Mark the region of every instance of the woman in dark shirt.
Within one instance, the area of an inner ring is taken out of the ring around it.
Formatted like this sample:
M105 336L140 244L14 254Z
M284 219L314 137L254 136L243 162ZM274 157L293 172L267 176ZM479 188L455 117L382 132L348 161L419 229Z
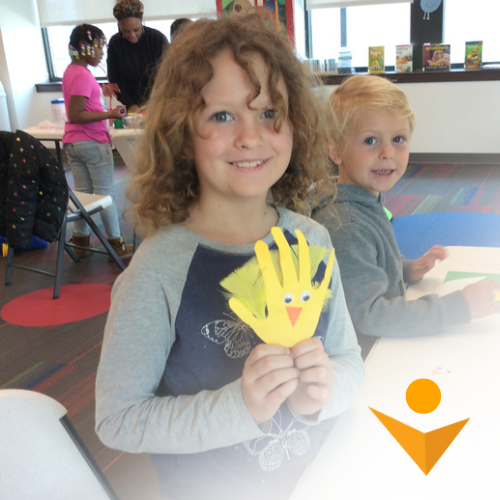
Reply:
M169 43L165 35L157 30L144 26L142 22L144 8L142 3L138 0L117 0L112 13L118 22L119 32L110 39L108 47L107 66L109 82L117 85L118 99L122 104L126 105L129 112L137 112L139 107L147 101L154 79L156 66Z

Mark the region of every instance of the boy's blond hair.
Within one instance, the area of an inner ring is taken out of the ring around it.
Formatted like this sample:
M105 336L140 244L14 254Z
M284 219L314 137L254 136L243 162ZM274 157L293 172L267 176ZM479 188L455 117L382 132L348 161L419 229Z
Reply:
M376 109L400 112L404 117L408 118L411 132L413 132L414 124L414 113L404 92L386 78L373 75L357 75L346 78L331 94L329 100L331 111L329 126L329 137L333 148L341 152L345 145L346 136L351 132L360 110L365 109Z
M326 189L331 181L331 169L327 155L326 112L313 88L320 83L297 57L287 37L271 27L267 27L257 16L238 16L227 19L209 20L204 19L187 24L167 51L158 69L147 109L146 126L138 147L137 168L132 177L127 194L133 205L127 212L128 218L143 235L150 235L161 227L183 222L188 218L190 205L199 196L199 183L194 164L185 154L196 131L194 126L196 118L205 106L202 96L202 89L213 77L212 59L224 50L229 50L237 63L246 71L255 90L248 98L249 105L260 92L260 84L253 67L254 55L260 55L269 70L268 83L272 100L277 110L276 129L288 118L293 126L293 144L291 161L285 173L271 189L274 202L291 209L309 211L308 198L311 186L315 183ZM288 103L276 87L282 77L287 90Z

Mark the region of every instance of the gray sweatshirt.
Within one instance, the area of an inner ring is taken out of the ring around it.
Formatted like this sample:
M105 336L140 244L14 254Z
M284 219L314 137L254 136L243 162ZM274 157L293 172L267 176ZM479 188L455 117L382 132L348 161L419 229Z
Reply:
M380 337L414 336L436 334L442 332L452 325L470 322L469 309L463 293L459 291L440 297L434 294L410 301L406 299L406 286L409 282L409 274L412 262L402 257L395 238L392 226L383 208L383 199L358 186L349 184L338 184L338 195L333 202L333 196L324 200L320 208L314 213L313 218L322 224L329 230L339 264L347 305L357 333Z

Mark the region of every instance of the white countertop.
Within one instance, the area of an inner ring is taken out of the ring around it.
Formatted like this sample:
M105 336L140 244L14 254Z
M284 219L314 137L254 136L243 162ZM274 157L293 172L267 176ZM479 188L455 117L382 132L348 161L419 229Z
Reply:
M137 140L142 133L142 129L138 128L130 128L116 129L112 127L110 129L110 134L113 145L118 151L128 168L132 168L134 164L135 148ZM52 127L43 127L38 126L34 127L29 127L23 130L39 140L62 141L65 129Z

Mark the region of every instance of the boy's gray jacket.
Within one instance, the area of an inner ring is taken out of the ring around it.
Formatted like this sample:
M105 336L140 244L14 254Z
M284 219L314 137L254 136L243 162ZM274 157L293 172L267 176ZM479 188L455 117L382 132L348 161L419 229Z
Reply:
M406 300L406 286L409 282L409 274L412 262L402 256L396 241L391 223L388 219L383 206L383 198L355 185L338 183L337 199L326 200L312 216L329 230L339 264L346 300L356 332L366 335L381 337L415 336L435 334L443 331L453 324L464 324L470 321L469 309L464 294L459 291L441 297L434 294L410 301Z

